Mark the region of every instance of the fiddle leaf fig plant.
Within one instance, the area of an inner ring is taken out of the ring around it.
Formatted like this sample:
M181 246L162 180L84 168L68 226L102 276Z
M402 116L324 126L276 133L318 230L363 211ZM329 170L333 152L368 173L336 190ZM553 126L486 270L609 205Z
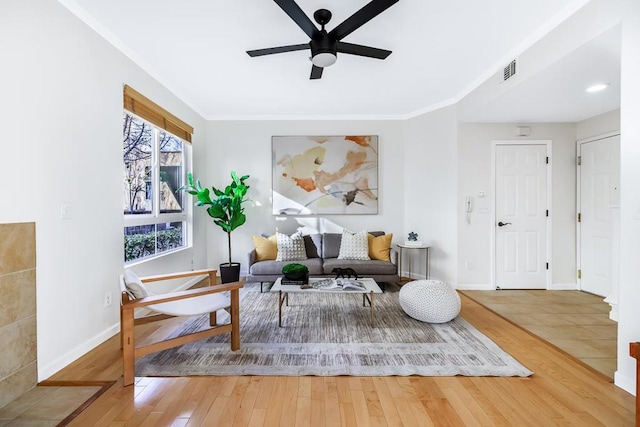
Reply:
M250 175L238 176L235 171L231 171L232 182L225 187L224 191L212 186L214 197L212 198L209 188L203 188L199 180L195 180L191 171L187 175L188 185L180 187L178 191L185 190L197 199L196 206L202 206L206 207L208 215L213 219L215 224L222 228L227 234L228 240L228 261L231 266L231 232L243 225L246 221L243 204L249 200L246 196L249 186L244 183Z

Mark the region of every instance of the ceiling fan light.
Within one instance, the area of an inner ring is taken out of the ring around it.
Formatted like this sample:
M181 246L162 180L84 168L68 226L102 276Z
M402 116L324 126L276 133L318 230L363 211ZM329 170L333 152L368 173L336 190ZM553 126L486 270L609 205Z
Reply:
M318 53L313 56L311 60L314 65L322 68L327 67L332 65L336 62L337 58L336 54L330 53Z
M610 86L610 83L599 83L591 86L586 89L586 92L591 93L602 91Z

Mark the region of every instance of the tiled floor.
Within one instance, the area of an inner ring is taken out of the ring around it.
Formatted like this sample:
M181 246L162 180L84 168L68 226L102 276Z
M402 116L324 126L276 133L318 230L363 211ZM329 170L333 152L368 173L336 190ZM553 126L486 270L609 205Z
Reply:
M88 399L100 390L101 386L37 386L0 409L0 426L10 426L41 427L56 426L79 407Z
M610 306L601 297L578 291L514 290L501 290L497 291L462 291L467 295L495 312L565 351L600 372L612 378L617 367L617 323L609 319Z

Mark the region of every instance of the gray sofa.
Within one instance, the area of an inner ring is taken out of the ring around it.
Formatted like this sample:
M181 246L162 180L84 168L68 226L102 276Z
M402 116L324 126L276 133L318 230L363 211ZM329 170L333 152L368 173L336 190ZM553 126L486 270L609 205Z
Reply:
M341 233L324 233L320 234L312 234L303 236L304 238L307 260L293 261L278 261L270 260L256 261L256 253L255 249L248 253L248 274L246 278L246 282L260 282L262 287L264 283L273 283L278 277L282 276L282 266L293 262L307 265L310 277L336 277L332 270L336 268L353 268L360 277L369 277L382 284L383 288L385 283L395 283L399 282L397 263L397 252L391 249L390 256L391 261L369 260L354 260L338 259L342 235ZM386 234L380 231L368 232L376 237Z

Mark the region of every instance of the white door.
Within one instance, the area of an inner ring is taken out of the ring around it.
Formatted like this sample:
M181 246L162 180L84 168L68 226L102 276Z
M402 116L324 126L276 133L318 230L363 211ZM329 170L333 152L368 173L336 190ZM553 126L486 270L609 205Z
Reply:
M547 289L547 284L547 165L547 144L519 144L507 145L497 144L495 154L495 255L496 287L503 289Z
M613 230L612 214L618 214L618 209L612 211L611 207L619 204L620 139L618 135L603 139L579 144L580 166L580 203L579 207L580 219L579 225L580 239L580 268L581 272L580 285L581 290L605 297L610 294L612 283L612 246Z

